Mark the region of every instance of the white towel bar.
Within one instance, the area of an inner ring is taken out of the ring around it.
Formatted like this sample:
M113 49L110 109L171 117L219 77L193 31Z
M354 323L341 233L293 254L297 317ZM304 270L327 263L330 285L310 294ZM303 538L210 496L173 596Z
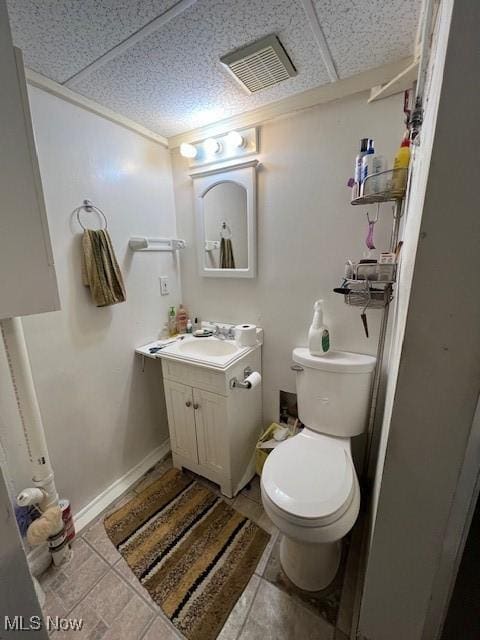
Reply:
M183 239L166 238L136 237L132 237L129 241L129 246L132 251L166 251L171 252L185 248L186 243Z

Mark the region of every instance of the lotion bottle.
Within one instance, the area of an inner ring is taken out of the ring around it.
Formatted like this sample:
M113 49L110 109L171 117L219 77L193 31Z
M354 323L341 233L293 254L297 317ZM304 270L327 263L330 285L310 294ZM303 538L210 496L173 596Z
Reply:
M176 327L177 333L181 334L185 334L187 326L188 314L183 304L180 304L176 314Z
M407 172L410 161L410 141L407 134L406 134L396 155L394 160L392 186L392 190L394 193L403 194L406 186L407 178Z
M330 348L330 341L329 330L323 323L323 300L317 300L314 305L314 314L308 335L308 346L311 355L317 356L321 356L328 352Z

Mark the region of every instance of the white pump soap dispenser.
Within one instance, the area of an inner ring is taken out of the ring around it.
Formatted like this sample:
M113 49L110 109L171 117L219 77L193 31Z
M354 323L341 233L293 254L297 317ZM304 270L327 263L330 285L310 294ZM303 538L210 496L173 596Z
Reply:
M308 335L308 346L311 355L317 356L321 356L328 352L330 348L330 337L328 328L323 323L323 300L317 300L314 305L314 314Z

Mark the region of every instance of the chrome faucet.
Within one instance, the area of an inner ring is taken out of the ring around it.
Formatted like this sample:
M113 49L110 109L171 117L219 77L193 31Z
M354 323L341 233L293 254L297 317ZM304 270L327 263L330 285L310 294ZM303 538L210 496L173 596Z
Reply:
M226 338L224 331L223 327L222 329L218 324L216 324L213 331L213 337L214 337L221 340L225 340Z
M225 328L226 327L221 327L217 324L216 324L213 331L213 336L221 340L232 340L236 337L233 329L233 327Z

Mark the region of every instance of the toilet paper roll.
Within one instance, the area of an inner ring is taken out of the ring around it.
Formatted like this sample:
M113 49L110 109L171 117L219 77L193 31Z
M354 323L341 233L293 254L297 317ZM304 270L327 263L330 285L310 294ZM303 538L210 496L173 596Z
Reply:
M257 341L256 326L251 324L243 324L235 326L235 336L236 344L241 347L248 347L255 346Z
M250 384L249 389L255 388L259 386L261 383L262 378L260 373L255 371L254 370L244 381L245 383L249 383Z
M20 492L17 497L16 500L18 506L23 507L31 505L41 503L45 496L45 493L41 489L37 488L27 488Z

